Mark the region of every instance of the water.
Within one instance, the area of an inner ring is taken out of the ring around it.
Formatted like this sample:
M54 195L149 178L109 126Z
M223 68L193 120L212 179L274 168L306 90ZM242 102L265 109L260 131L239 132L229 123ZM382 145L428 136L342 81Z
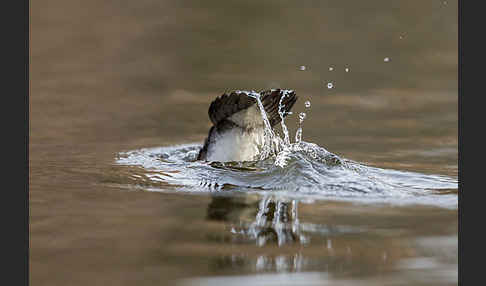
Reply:
M337 200L352 200L358 202L384 202L398 204L429 204L457 209L457 196L453 194L440 194L439 190L457 189L458 180L445 176L431 175L370 167L338 156L315 144L302 141L303 128L302 124L307 114L303 112L299 113L299 126L295 135L295 143L290 142L288 129L285 123L282 101L288 92L284 89L279 111L284 139L279 137L271 127L258 92L245 92L251 97L255 98L265 125L264 140L259 160L244 162L206 162L196 161L197 155L202 146L198 144L138 150L120 153L116 163L123 165L140 166L148 172L142 177L139 171L133 178L133 184L138 185L146 179L155 183L162 182L164 187L167 183L177 186L182 186L181 190L209 192L216 191L241 191L277 194L287 197L307 198L314 199L329 198Z
M195 1L82 1L53 1L31 3L29 186L30 225L29 278L32 285L397 285L457 285L457 212L457 76L457 1L366 1L318 1L311 3L292 1L214 1L205 6ZM193 160L209 129L208 106L215 97L231 90L294 89L299 98L288 118L273 131L279 148L263 159L242 163L200 163ZM301 111L306 114L299 144L295 139ZM312 102L312 108L305 107L306 99Z
M362 203L421 204L457 209L457 195L453 193L441 193L440 190L457 189L457 180L446 176L425 174L377 168L340 158L315 144L302 141L282 149L276 156L260 161L238 162L204 162L196 161L197 153L202 146L198 144L144 149L121 153L117 160L118 164L141 167L146 170L144 174L137 170L134 175L126 174L132 185L152 185L148 190L165 192L166 183L177 186L177 190L191 192L247 192L280 195L284 197L309 199L312 201L318 199L347 200ZM159 183L162 188L156 188Z

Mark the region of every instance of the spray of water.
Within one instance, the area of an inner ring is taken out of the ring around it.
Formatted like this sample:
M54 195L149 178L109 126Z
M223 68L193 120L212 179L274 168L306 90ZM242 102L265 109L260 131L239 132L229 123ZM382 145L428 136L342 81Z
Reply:
M306 116L306 113L302 112L299 115L299 126L296 132L295 138L295 142L298 143L300 143L302 140L302 124Z
M280 150L281 145L281 141L280 137L276 136L273 130L269 121L263 105L261 101L261 95L255 91L247 92L248 95L256 100L261 113L264 124L264 139L263 146L260 153L260 160L264 160L269 157L272 153L277 154Z
M285 113L283 110L283 106L284 108L283 102L284 98L288 96L287 92L286 94L285 92L281 98L280 97L278 112L281 119L281 123L282 131L284 134L284 142L286 146L290 145L290 140L287 126L285 124L285 120L284 115L285 117Z
M286 166L286 162L292 152L299 149L299 143L302 142L302 124L307 114L303 112L299 114L299 126L295 135L295 141L293 144L290 140L289 131L285 123L285 116L292 113L290 112L285 114L283 101L285 97L289 96L292 91L290 90L282 90L283 95L280 100L279 105L278 112L281 119L281 124L283 135L283 140L279 135L274 132L269 122L268 117L261 101L260 94L253 91L251 92L247 92L248 96L255 98L263 119L265 128L264 133L264 141L262 149L260 153L260 160L265 160L271 155L275 155L275 165L283 168ZM310 108L310 102L306 100L305 104L306 108Z

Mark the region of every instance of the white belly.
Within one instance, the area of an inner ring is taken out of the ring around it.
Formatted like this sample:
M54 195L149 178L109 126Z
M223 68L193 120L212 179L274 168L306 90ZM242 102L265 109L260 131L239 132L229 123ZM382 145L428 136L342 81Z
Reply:
M244 132L238 128L234 128L222 134L217 135L216 140L209 146L207 160L210 161L218 161L222 162L237 161L249 161L254 160L256 155L258 155L263 144L263 128L258 128L254 131L250 133Z

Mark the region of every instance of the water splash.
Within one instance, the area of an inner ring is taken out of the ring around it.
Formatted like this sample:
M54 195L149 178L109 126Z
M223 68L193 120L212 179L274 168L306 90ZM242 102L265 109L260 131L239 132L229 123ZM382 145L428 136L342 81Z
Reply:
M259 108L262 118L264 122L264 140L263 145L260 152L260 160L264 160L268 158L272 155L277 156L280 152L288 153L288 150L291 146L290 137L288 129L285 123L285 116L292 113L289 112L285 114L283 101L285 97L288 97L294 91L290 90L281 90L282 94L279 103L278 112L281 119L281 125L284 138L279 137L274 131L268 119L268 116L261 101L261 95L254 91L249 92L245 92L251 97L255 99ZM299 114L300 122L298 133L299 133L299 140L295 139L297 143L301 141L302 128L301 127L302 122L305 117L305 113ZM281 163L277 163L278 166Z
M236 192L269 194L301 200L332 199L365 203L418 204L431 205L457 209L457 179L439 175L430 175L413 172L378 168L364 165L350 160L344 159L313 143L303 141L291 145L274 156L261 160L245 162L205 162L196 160L201 144L193 144L143 149L119 153L116 164L134 167L127 177L120 183L149 191L166 192L170 190L188 192Z
M281 119L281 123L282 131L284 134L284 143L286 146L290 145L290 141L288 129L285 123L285 115L286 115L283 108L284 108L283 102L284 98L288 96L288 94L286 91L281 97L279 103L278 112Z
M249 97L255 98L256 101L261 113L264 123L264 137L262 149L260 152L260 160L264 160L270 156L270 154L277 152L280 148L280 142L275 134L271 125L269 121L263 105L261 101L261 95L254 91L246 92Z
M299 126L296 132L295 138L295 142L298 143L300 143L302 140L302 124L306 116L306 113L302 112L299 115Z
M149 186L146 190L160 191L158 184L164 189L171 185L180 190L192 192L206 192L237 191L271 193L278 192L280 195L299 198L349 200L364 202L384 202L398 204L429 204L455 208L457 204L457 179L436 175L427 175L418 173L384 169L367 166L353 161L344 159L315 144L302 141L302 124L306 116L303 112L299 114L299 127L296 133L294 143L290 142L289 132L285 123L282 102L280 102L279 111L284 138L280 138L272 129L258 93L252 92L248 95L256 99L265 127L264 145L259 160L246 162L209 162L195 161L201 145L197 144L138 150L120 153L116 163L121 165L140 166L142 170L133 174L131 178L136 185ZM268 204L263 201L261 207L260 220L257 216L257 223L264 223L264 210L268 209ZM440 190L447 190L443 194ZM277 220L275 227L279 227Z

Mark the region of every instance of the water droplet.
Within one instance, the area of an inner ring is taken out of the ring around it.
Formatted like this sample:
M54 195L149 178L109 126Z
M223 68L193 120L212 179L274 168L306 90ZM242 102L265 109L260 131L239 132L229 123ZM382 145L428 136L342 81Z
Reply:
M327 83L327 87L328 89L332 89L334 87L332 82L328 82L330 83Z
M384 60L384 62L389 62L390 60L390 58L389 57L385 57Z
M306 115L306 113L302 112L299 114L299 118L301 122L305 119Z
M306 101L305 103L305 107L308 108L312 105L311 104L310 101Z
M334 68L333 67L329 67L329 71L333 71Z
M349 72L349 68L345 68L345 72Z
M306 70L306 66L302 65L301 67L300 65L300 70L302 71Z

